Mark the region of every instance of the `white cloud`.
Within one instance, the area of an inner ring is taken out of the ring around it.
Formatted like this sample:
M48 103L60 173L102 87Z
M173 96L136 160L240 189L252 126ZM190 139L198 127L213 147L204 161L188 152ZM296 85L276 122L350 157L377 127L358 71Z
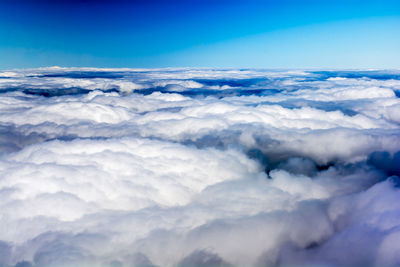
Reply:
M398 265L397 247L400 210L396 205L400 197L396 184L398 172L397 163L400 149L399 114L400 99L394 93L400 86L397 71L371 71L337 72L188 69L119 69L57 68L3 71L0 75L0 263L9 267L25 261L35 266L129 266L148 265L169 266L205 264L244 266L301 264L364 265Z

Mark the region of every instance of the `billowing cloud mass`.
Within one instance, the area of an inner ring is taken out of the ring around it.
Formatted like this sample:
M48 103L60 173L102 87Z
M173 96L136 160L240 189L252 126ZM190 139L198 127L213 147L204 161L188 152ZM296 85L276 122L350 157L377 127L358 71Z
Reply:
M400 71L297 71L186 69L103 69L49 68L0 71L0 266L311 266L392 266L400 264L400 179Z

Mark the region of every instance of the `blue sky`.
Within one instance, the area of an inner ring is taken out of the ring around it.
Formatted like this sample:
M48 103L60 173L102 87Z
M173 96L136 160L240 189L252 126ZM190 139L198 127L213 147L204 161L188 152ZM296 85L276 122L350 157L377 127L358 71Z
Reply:
M0 4L0 69L51 66L134 67L227 67L288 68L400 68L400 1L394 0L335 0L302 0L249 0L245 1L211 0L138 1L106 0L99 1L91 0L72 1L60 0L2 0Z

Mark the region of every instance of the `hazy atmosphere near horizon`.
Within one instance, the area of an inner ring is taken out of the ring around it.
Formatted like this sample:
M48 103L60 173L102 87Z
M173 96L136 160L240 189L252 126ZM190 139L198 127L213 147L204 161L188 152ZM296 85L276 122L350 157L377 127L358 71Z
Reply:
M400 2L396 0L246 0L139 0L0 0L0 267L195 267L400 266Z

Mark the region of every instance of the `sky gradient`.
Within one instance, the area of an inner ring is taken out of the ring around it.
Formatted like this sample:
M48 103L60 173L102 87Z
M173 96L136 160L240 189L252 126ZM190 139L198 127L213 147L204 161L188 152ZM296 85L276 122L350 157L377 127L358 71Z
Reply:
M400 68L400 2L394 0L338 1L296 1L292 0L274 1L215 1L211 0L167 1L93 1L49 1L7 0L0 3L0 69L54 66L127 67L214 67L299 68Z

